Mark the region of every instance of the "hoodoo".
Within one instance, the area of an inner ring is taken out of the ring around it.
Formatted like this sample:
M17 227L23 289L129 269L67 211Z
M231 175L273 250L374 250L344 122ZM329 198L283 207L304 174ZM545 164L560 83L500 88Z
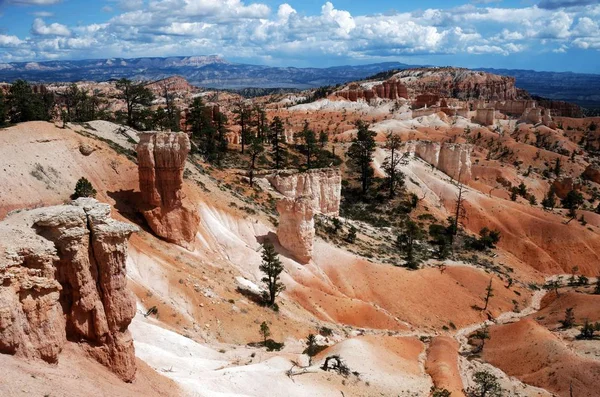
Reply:
M151 229L159 236L168 241L192 250L200 219L196 211L186 206L183 201L184 197L182 189L183 181L183 173L187 157L191 147L188 136L183 133L174 133L160 132L158 133L141 133L137 150L140 188L144 202L148 208L143 209L143 213Z
M314 211L327 215L335 216L339 215L341 196L341 173L339 169L328 168L330 169L315 169L302 173L295 171L281 171L272 176L266 177L277 191L287 197L295 199L303 196L309 198Z
M110 219L110 206L91 199L79 199L68 205L49 207L9 215L0 225L0 352L31 358L39 358L51 363L57 362L67 339L82 342L92 356L125 381L133 381L136 371L135 355L132 337L127 329L135 314L135 300L126 287L126 263L128 239L132 233L138 230L136 226Z
M308 263L312 259L315 234L314 217L314 212L312 204L309 198L305 197L300 197L296 199L288 198L281 199L277 204L277 209L280 215L279 224L277 233L280 244L286 249L298 260L302 263Z

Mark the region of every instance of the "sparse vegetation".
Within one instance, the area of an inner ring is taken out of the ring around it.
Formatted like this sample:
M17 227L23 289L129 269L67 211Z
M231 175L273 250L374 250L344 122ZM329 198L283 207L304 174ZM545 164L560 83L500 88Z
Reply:
M95 198L97 192L92 185L91 182L84 177L82 177L77 181L74 192L71 198L75 200L75 199L83 197Z
M467 393L469 397L501 397L504 392L501 387L496 376L491 373L487 371L480 371L475 373L473 378L475 385L469 389Z
M276 308L275 303L276 298L281 292L285 290L285 286L280 280L280 275L284 269L273 244L268 242L263 245L262 263L259 268L264 275L262 282L266 285L267 290L263 299L268 306Z

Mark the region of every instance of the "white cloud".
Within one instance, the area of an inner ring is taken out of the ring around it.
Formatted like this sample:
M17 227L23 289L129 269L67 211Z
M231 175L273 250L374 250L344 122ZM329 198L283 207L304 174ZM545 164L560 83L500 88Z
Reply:
M127 9L108 16L105 23L82 26L67 26L57 23L47 24L39 17L32 25L32 37L0 36L0 45L11 46L0 55L0 60L14 59L25 56L38 60L55 51L61 57L169 56L174 55L219 53L227 57L260 59L289 64L291 60L309 56L313 59L324 58L385 59L403 56L454 54L492 54L505 55L527 51L536 52L567 51L571 48L598 49L600 40L600 5L593 6L550 9L536 6L515 8L496 6L476 6L469 3L457 8L433 9L411 12L390 12L386 14L355 15L335 7L334 1L324 1L319 13L311 15L299 12L287 3L280 3L274 12L259 0L133 0Z
M53 17L54 15L54 13L46 11L40 11L31 13L33 15L40 18L46 18Z
M297 14L297 11L287 3L283 3L285 4L280 5L277 14L279 19L283 21L288 21L291 15L296 14Z
M54 36L70 36L71 34L70 30L64 25L57 23L53 23L47 26L44 21L40 18L36 18L33 23L31 30L34 35L38 35L47 36L47 35Z
M0 34L0 48L12 47L16 47L22 44L24 42L15 36L5 35Z

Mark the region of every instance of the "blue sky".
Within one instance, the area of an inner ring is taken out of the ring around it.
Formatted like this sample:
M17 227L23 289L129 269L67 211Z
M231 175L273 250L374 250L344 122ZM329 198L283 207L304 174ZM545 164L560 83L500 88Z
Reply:
M287 0L111 0L0 0L0 62L35 61L63 59L221 54L229 61L283 66L327 66L395 61L411 64L424 64L600 73L600 5L598 0L426 0L419 1L349 0Z

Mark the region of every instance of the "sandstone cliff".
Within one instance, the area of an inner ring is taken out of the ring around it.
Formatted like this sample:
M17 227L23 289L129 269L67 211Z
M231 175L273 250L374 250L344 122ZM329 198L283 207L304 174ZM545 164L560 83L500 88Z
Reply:
M408 142L406 150L413 155L419 157L436 168L455 179L460 179L461 182L467 182L472 178L471 163L471 159L472 145L465 144L442 143L425 141Z
M281 199L277 204L277 209L280 215L277 233L280 244L286 249L301 263L308 263L312 259L315 234L314 219L314 210L311 200L307 197L300 197L295 199L289 198Z
M0 333L0 352L31 358L39 358L52 363L56 362L67 339L86 344L90 354L125 381L134 380L136 369L133 341L127 328L135 314L135 301L132 294L126 289L126 262L128 237L138 229L132 225L110 219L110 206L91 199L79 199L68 205L44 208L9 215L0 225Z
M368 101L374 98L396 100L401 98L408 99L408 92L405 85L395 80L391 79L382 83L373 85L374 84L368 84L365 86L360 86L359 84L355 83L350 84L347 88L337 92L336 95L345 99L355 102L361 99L367 100Z
M495 100L513 100L517 98L517 91L514 78L458 68L422 68L403 70L393 77L407 86L409 94L416 95L428 93L447 98Z
M162 132L158 133L140 133L140 141L137 147L137 152L140 188L144 202L148 207L143 212L148 224L157 235L168 241L193 250L193 244L199 225L199 217L196 211L184 205L182 188L183 182L183 173L187 156L191 148L188 136L182 133L171 133Z
M337 216L339 214L341 195L341 173L339 169L315 169L302 173L291 171L282 171L267 177L268 180L277 191L287 197L291 198L308 197L315 211L325 215Z

